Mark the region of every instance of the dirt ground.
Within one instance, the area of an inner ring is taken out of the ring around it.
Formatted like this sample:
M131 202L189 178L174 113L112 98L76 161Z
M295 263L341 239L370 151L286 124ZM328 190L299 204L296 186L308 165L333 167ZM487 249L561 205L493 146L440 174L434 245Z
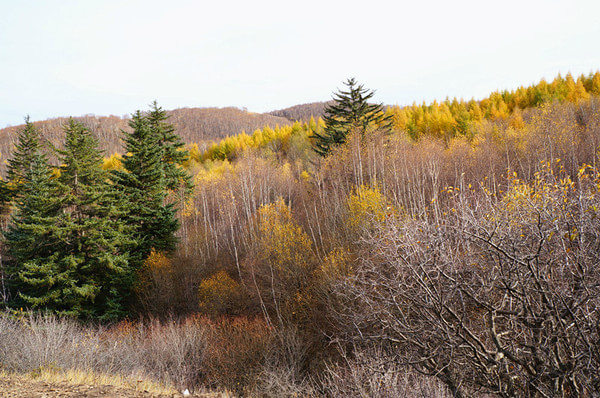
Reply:
M4 377L0 376L0 398L101 398L177 398L184 397L182 393L169 395L152 393L108 385L103 385L99 386L70 384L66 382L49 382L16 377ZM218 397L221 395L199 395L193 394L188 397Z

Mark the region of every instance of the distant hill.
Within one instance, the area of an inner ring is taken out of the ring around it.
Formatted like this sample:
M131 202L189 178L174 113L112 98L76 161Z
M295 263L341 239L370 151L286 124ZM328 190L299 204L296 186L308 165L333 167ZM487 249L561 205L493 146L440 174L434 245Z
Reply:
M267 126L274 127L292 124L288 118L274 115L253 113L233 107L225 108L183 108L169 111L170 122L174 124L178 133L185 143L207 143L211 141L217 141L229 135L235 135L245 131L249 133ZM116 116L106 116L86 115L75 118L96 133L100 141L100 145L107 155L117 152L122 152L121 130L129 130L128 123L129 119ZM69 120L65 117L34 122L45 138L54 145L61 145L63 138L62 126ZM22 129L23 125L6 127L0 130L0 170L3 169L4 161L8 159L15 143L18 131Z
M257 129L261 129L266 126L274 127L292 124L289 120L285 118L270 114L266 114L254 113L231 107L226 108L183 108L174 110L169 112L170 118L170 122L174 124L178 133L186 143L196 142L197 143L220 139L231 135L235 135L245 131L250 134Z
M303 122L308 122L312 116L315 120L323 116L325 106L332 101L329 102L316 102L298 105L283 109L269 112L270 115L278 117L282 117L287 119L292 122L298 121Z

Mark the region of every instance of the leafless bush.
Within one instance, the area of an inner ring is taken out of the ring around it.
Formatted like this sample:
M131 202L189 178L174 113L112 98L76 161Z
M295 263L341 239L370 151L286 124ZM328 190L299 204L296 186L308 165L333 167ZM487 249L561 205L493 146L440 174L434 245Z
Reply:
M88 363L94 356L94 345L90 344L85 332L76 322L67 319L61 320L51 316L35 315L30 315L26 318L17 319L6 316L0 317L0 349L2 366L8 371L25 372L46 367L60 367L69 368L74 367L78 363Z
M132 376L143 376L165 384L174 385L178 387L190 387L199 385L202 373L204 354L206 350L205 326L193 320L160 324L157 320L143 324L123 323L110 329L87 327L82 326L70 319L63 319L47 315L26 314L17 318L6 315L0 316L0 364L5 370L13 372L30 372L45 368L60 370L75 369L84 371Z
M206 327L193 319L188 319L182 322L169 321L163 324L155 320L141 326L137 338L144 345L138 350L140 362L144 364L144 372L154 379L168 381L180 387L198 386L202 380L202 371L205 365L204 359L207 348L207 334Z
M346 321L358 331L356 341L372 340L393 348L387 355L388 359L410 365L422 372L437 376L458 397L474 393L488 393L503 396L592 396L599 386L600 296L600 251L600 229L598 180L593 171L583 168L575 181L548 164L545 171L537 174L533 182L509 181L510 189L501 197L474 190L457 194L452 190L451 208L440 210L436 223L405 217L386 225L365 240L365 251L356 273L341 286L339 293L347 304Z
M268 397L283 397L316 396L315 385L304 370L309 359L309 344L296 327L287 325L273 332L273 341L268 352L265 353L265 360L260 370L253 395Z
M450 396L446 386L434 377L421 375L406 366L401 366L394 362L387 359L387 355L383 353L381 348L372 347L355 351L352 357L345 356L340 364L328 366L321 378L322 388L326 395L332 397L354 397L393 398L397 397L410 398L445 398Z
M270 349L273 342L271 330L262 320L240 317L231 319L223 318L210 322L207 346L204 382L209 388L224 388L242 395L256 386L257 378L265 359L266 354Z
M82 325L73 320L53 316L27 313L17 316L4 313L0 317L0 369L10 372L27 373L48 369L55 371L79 370L88 373L108 374L147 379L163 384L183 389L214 389L231 391L240 394L279 396L287 391L310 391L309 383L301 377L300 362L305 358L302 343L294 333L275 336L272 329L263 320L244 318L223 318L215 320L199 317L161 322L156 319L135 322L125 321L110 327Z
M298 379L297 369L292 366L280 363L278 366L269 365L261 372L257 384L251 396L262 397L309 397L317 395L314 385L307 379Z

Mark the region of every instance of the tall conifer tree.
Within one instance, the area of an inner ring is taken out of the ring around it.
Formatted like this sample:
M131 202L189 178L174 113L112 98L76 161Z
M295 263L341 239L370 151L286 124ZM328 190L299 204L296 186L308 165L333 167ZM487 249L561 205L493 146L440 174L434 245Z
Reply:
M345 143L348 134L354 131L356 131L363 135L371 129L379 128L389 130L391 126L391 121L390 117L384 115L382 104L370 104L368 101L373 97L374 92L365 88L357 83L354 78L350 78L344 83L348 88L346 92L342 90L334 94L333 103L325 107L323 119L326 125L322 133L314 132L314 149L320 156L327 156L333 147Z
M9 209L12 202L17 202L15 212L19 218L15 219L14 213L11 218L13 229L16 223L20 221L24 223L23 227L26 229L35 222L29 217L45 217L48 213L49 203L41 203L45 200L51 200L55 196L47 197L49 188L46 184L49 171L46 157L41 152L40 135L28 116L25 119L25 127L18 132L15 148L7 164L7 180L2 182L2 211ZM15 256L20 255L24 258L30 258L28 251L32 253L44 251L36 245L44 243L33 239L32 244L22 242L27 239L26 233L17 229L13 231L9 230L2 231L5 236L14 232L13 238L19 241L15 246L19 253L11 253L11 244L7 241L7 247L9 254L6 271L9 286L13 292L13 296L18 296L17 288L20 284L18 279ZM24 189L38 195L29 202L24 201L22 193ZM26 183L32 178L36 179L31 185ZM31 207L31 211L27 209Z
M135 229L134 235L137 245L132 257L138 268L149 255L153 249L158 252L169 253L174 251L178 240L175 234L179 227L174 204L166 203L167 189L167 179L165 175L163 158L164 154L163 148L159 143L159 137L155 132L149 119L138 110L130 120L131 133L125 133L124 137L126 154L123 158L123 170L113 171L113 180L123 199L126 223Z
M32 157L37 156L41 146L41 138L39 132L30 120L29 115L25 119L25 127L17 133L17 143L7 166L7 176L6 193L9 200L13 199L17 196L22 185L25 183L26 175L33 164Z
M175 128L172 124L168 123L168 114L154 101L151 106L151 109L147 115L148 122L152 131L156 136L158 145L161 147L163 153L161 159L165 181L165 187L170 193L175 194L182 192L185 196L190 194L193 187L190 173L181 166L189 159L189 152L184 149L184 144L181 139L175 132Z
M86 318L116 319L126 313L127 300L133 287L134 273L129 266L128 249L132 246L127 228L119 218L120 214L111 188L108 184L107 175L101 168L102 156L97 147L98 143L90 131L71 119L65 130L65 148L58 151L61 165L59 178L52 178L45 156L38 151L34 156L17 199L17 209L10 227L5 236L13 262L12 271L18 296L13 304Z
M53 230L60 222L59 218L61 203L57 181L51 178L51 172L44 154L38 150L28 156L30 163L25 169L15 200L16 208L11 217L11 222L4 235L10 258L8 269L9 281L13 296L12 305L57 310L64 309L61 291L63 287L69 284L73 276L66 270L59 270L55 265L63 244Z
M98 147L98 142L89 129L71 119L65 129L65 142L64 149L59 151L61 164L59 181L65 191L62 207L62 212L65 217L63 228L68 241L62 260L66 264L77 267L80 284L89 294L81 298L79 316L113 319L124 315L133 287L135 273L129 263L129 251L133 246L130 229L121 218L122 214L116 194L108 180L108 173L101 168L103 157Z

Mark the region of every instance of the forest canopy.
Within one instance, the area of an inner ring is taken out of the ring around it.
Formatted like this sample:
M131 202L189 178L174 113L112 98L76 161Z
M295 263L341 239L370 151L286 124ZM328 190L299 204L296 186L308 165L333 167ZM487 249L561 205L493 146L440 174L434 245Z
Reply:
M198 372L193 382L245 393L273 388L274 379L305 395L377 396L384 388L400 396L410 389L408 381L389 376L413 371L442 384L448 396L592 396L598 387L600 323L599 225L600 72L574 78L571 74L510 91L495 92L481 100L448 99L420 105L386 107L373 102L374 92L349 79L347 89L322 108L324 114L305 115L296 107L288 113L303 117L201 142L188 135L183 140L168 113L154 103L148 112L135 112L121 135L124 145L117 153L100 151L102 132L77 119L62 122L62 133L46 137L44 128L28 120L18 131L0 186L3 204L2 300L6 307L45 310L86 319L119 320L126 316L188 319L185 327L210 328L217 367ZM360 125L347 124L341 105L357 88L373 118ZM343 130L343 140L321 140ZM226 351L231 340L246 349ZM374 366L387 376L375 380Z

